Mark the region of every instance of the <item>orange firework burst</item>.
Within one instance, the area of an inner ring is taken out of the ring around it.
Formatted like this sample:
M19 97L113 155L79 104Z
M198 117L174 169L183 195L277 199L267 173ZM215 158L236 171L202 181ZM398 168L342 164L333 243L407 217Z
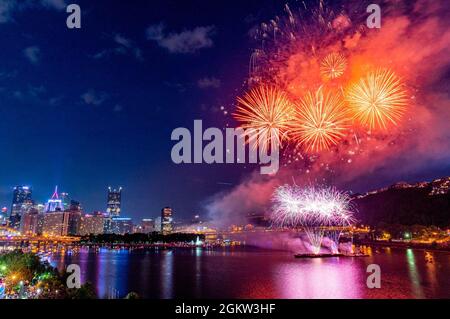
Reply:
M343 100L340 95L328 93L324 94L323 89L319 88L315 93L309 91L297 106L295 118L290 131L292 138L305 148L307 152L310 151L317 152L329 149L332 145L336 145L339 140L344 136L349 124L349 120L348 113L345 108Z
M354 120L371 129L386 129L389 123L396 125L401 118L405 111L407 101L406 96L407 96L400 79L391 71L387 69L380 69L370 73L359 81L351 86L347 92L346 97L352 112Z
M283 140L287 139L287 134L294 110L294 106L288 98L285 92L279 90L274 87L265 85L261 85L248 92L242 97L237 98L238 105L235 113L233 114L236 119L242 123L241 127L256 132L261 136L265 137L261 146L264 148L268 147L272 137L273 129L278 129L275 137L280 146Z
M333 52L327 55L323 60L320 66L320 71L322 76L326 79L334 79L342 76L346 68L347 63L345 57L338 53Z

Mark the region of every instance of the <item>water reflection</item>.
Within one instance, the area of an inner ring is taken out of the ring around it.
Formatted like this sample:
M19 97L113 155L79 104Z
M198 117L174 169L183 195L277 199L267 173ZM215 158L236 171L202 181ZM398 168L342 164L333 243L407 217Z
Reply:
M438 286L437 274L436 267L436 263L434 259L434 256L432 252L425 252L426 270L427 278L430 283L430 288L433 294L435 294Z
M161 299L168 299L173 298L173 285L172 287L173 279L173 250L167 251L167 250L161 252L162 259L161 264Z
M203 249L199 247L198 246L195 250L195 294L197 295L201 295L201 287L202 273L201 269Z
M282 271L287 274L279 284L279 289L281 293L281 298L297 298L301 299L310 298L335 298L339 299L344 298L359 298L361 295L359 291L359 286L352 284L361 280L360 275L360 271L350 263L343 261L338 258L327 259L329 260L317 259L308 260L302 263L294 262L288 264L284 266Z
M136 251L102 249L98 250L81 249L76 253L53 257L53 264L63 271L68 264L75 263L80 265L82 282L92 281L100 298L123 297L130 291L134 291L144 298L334 298L450 298L450 268L450 254L408 250L362 247L361 251L369 253L369 257L349 258L294 259L292 253L262 250L219 250L187 249ZM382 289L368 289L366 283L367 275L366 271L368 264L379 264L382 272Z
M416 298L424 298L422 289L421 284L420 274L417 268L414 252L412 249L408 248L406 251L406 255L409 273L409 276L411 280L411 284L413 288L414 294Z

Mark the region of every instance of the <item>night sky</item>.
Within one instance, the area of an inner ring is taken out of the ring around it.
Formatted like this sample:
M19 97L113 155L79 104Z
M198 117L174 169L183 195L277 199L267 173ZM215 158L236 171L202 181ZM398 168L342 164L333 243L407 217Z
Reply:
M218 192L229 189L255 168L230 165L174 165L169 154L173 145L169 135L177 127L192 128L194 119L204 119L204 125L222 127L227 123L234 123L229 115L224 115L221 107L231 112L235 97L242 93L252 47L248 33L251 28L282 10L283 2L254 0L236 1L101 1L76 1L82 9L82 30L67 29L64 0L30 1L0 0L0 36L2 43L0 54L0 138L2 164L0 168L0 205L10 208L13 185L32 185L34 199L43 203L52 193L55 185L83 204L84 211L105 210L107 187L123 186L123 215L135 218L156 217L163 206L172 206L177 215L186 219L202 211L205 200ZM441 160L416 171L415 175L376 178L357 185L360 191L394 182L398 179L425 180L449 174L450 167Z

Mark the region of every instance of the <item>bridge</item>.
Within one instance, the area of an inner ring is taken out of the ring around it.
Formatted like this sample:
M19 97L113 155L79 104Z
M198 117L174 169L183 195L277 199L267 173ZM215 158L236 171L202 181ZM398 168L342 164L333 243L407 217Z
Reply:
M42 235L36 236L38 235L27 235L21 234L18 230L4 226L0 226L0 243L16 243L20 242L39 243L44 243L42 242L51 243L66 243L66 244L79 242L81 237L69 236L60 236Z

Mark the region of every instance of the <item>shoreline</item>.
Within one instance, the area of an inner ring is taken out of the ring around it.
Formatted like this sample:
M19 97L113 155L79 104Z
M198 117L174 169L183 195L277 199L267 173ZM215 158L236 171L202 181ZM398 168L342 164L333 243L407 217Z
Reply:
M450 247L446 248L447 247L434 247L430 244L405 243L397 242L393 242L371 241L366 241L362 240L364 241L355 241L354 244L359 245L374 246L381 247L396 248L409 249L407 248L418 250L428 250L441 252L450 253Z

